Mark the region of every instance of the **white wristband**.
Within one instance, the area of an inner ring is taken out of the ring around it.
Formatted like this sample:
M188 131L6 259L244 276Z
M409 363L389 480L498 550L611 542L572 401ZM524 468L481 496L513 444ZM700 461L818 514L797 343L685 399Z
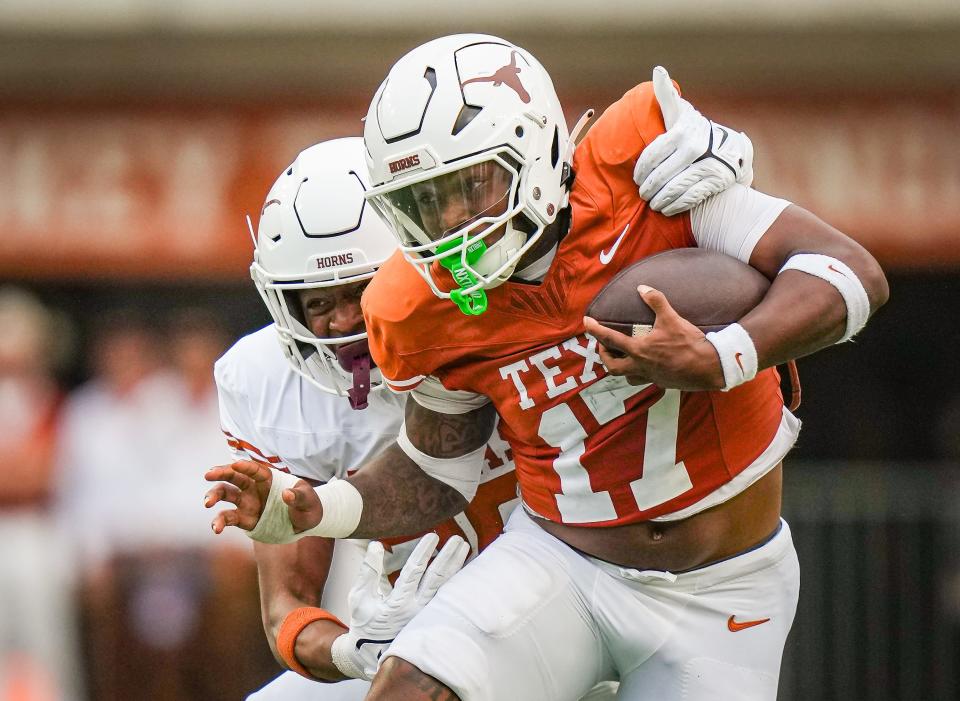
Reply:
M739 323L734 323L717 332L706 333L706 340L714 346L719 356L725 383L723 391L727 391L739 385L754 379L758 370L758 360L755 346L748 332Z
M323 509L321 520L317 525L298 534L299 537L308 536L317 536L331 538L347 538L355 532L361 518L363 507L362 495L349 481L333 478L328 482L313 489L319 498Z
M336 638L331 645L331 658L335 667L346 676L355 679L372 680L372 676L365 674L356 657L356 637L348 630Z
M296 533L290 520L287 506L281 498L283 490L293 487L301 478L272 468L271 486L261 515L255 528L247 532L248 537L257 541L272 544L285 544L294 542L306 536L317 536L331 538L344 538L350 536L356 529L361 517L363 506L362 496L350 482L333 478L329 482L314 489L320 500L323 510L321 521L311 529Z
M862 283L852 269L841 261L833 257L821 254L802 253L790 257L779 272L781 273L787 270L798 270L822 279L837 289L846 306L846 330L837 343L841 343L850 339L865 325L870 313L870 302Z

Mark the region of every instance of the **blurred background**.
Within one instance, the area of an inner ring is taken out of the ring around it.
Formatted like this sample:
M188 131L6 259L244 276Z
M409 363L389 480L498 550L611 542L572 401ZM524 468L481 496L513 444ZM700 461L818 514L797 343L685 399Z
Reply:
M756 144L755 186L813 210L866 246L883 262L891 281L891 301L855 342L800 361L805 429L788 465L785 504L803 567L800 608L786 651L780 699L946 700L960 698L960 383L954 356L960 341L960 8L956 0L818 0L528 1L486 0L482 3L206 0L2 0L0 9L0 449L7 458L0 488L0 701L151 699L239 699L278 671L261 633L251 553L244 538L213 538L201 505L204 469L227 458L216 410L210 365L235 338L269 321L246 271L253 251L243 215L256 216L273 178L305 147L325 138L359 134L369 98L397 57L436 35L465 31L495 32L531 50L551 72L571 124L587 106L603 108L663 63L701 112L748 133Z

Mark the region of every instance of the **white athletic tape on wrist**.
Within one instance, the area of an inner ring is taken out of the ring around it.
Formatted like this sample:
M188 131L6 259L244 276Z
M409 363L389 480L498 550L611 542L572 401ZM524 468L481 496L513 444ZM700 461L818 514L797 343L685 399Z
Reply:
M299 480L296 476L271 468L272 477L270 489L261 515L255 528L245 533L252 539L263 543L276 544L284 544L296 541L300 536L294 532L287 510L287 505L283 502L281 497L283 490L293 487Z
M758 370L758 361L756 348L748 332L739 323L734 323L717 332L706 333L706 340L714 346L719 356L725 383L723 391L727 391L739 385L754 379Z
M841 261L833 257L821 254L802 253L790 257L779 272L781 273L787 270L798 270L822 279L835 287L843 299L846 306L846 328L844 334L836 343L841 343L851 339L867 322L870 312L870 302L864 286L852 269Z
M298 536L315 536L331 538L348 538L355 532L360 521L363 509L363 501L362 496L356 488L349 481L333 478L328 482L313 489L319 498L322 506L322 514L321 521L315 526L302 532Z
M438 458L425 454L414 446L408 438L405 423L401 427L397 440L398 445L408 457L416 463L426 474L450 486L460 493L468 502L472 500L476 493L482 468L483 455L486 449L485 445L465 455L454 458Z
M335 667L346 676L355 679L372 680L372 676L365 674L355 655L356 649L356 637L347 631L335 638L331 646L331 658Z
M359 523L363 507L362 496L350 482L333 478L329 482L314 489L320 500L323 510L321 521L311 529L296 533L290 520L287 506L282 499L283 490L292 488L301 478L276 470L272 470L272 483L262 513L256 527L246 533L251 539L270 544L287 544L308 536L316 536L332 538L346 538L353 534Z

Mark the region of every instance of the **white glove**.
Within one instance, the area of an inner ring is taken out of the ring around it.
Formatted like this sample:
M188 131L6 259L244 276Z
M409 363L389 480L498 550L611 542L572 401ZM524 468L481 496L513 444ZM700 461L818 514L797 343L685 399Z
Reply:
M402 628L431 600L440 586L461 569L470 550L469 545L457 535L449 539L431 563L430 559L439 541L437 534L429 533L422 537L402 569L392 591L382 592L384 549L380 542L372 541L369 545L357 579L348 596L351 623L348 631L336 638L331 647L333 663L344 674L353 678L371 680L376 672L382 655Z
M651 209L669 216L691 209L705 199L726 189L735 182L748 186L753 182L753 145L746 135L710 121L679 95L665 68L658 66L653 71L654 90L667 131L656 138L643 150L636 164L633 176L639 188L640 197L649 201Z

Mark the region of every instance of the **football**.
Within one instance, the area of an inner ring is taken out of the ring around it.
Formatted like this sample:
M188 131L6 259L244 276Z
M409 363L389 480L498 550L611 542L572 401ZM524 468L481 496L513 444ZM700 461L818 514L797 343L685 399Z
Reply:
M662 292L678 314L706 332L718 330L738 320L757 305L765 295L770 283L760 272L732 257L718 252L696 248L684 248L665 251L646 258L626 268L604 286L587 309L586 314L605 326L631 336L639 335L648 331L655 319L654 313L637 292L638 285L644 284Z

